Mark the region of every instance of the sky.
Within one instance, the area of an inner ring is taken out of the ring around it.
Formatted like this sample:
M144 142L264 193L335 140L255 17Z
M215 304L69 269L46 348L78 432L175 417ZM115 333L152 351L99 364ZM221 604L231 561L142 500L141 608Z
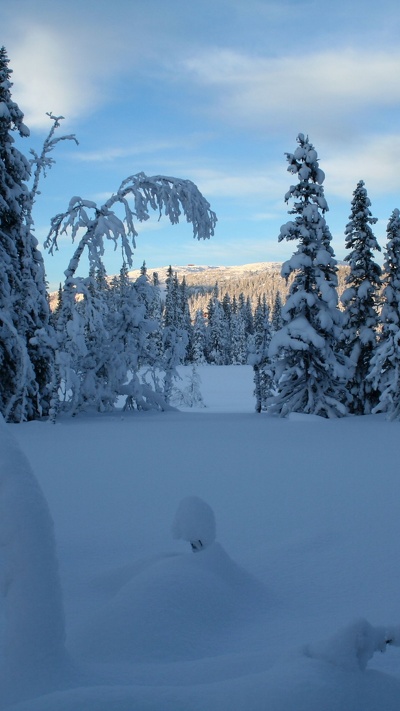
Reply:
M170 264L237 265L263 261L284 261L296 249L293 242L278 242L279 227L289 219L284 197L294 179L287 171L285 152L294 152L298 133L308 134L318 153L326 178L324 185L329 211L326 216L338 260L346 257L344 230L350 214L352 195L358 181L364 179L377 221L375 235L384 247L387 222L394 208L400 207L400 87L399 0L335 0L201 0L198 4L184 0L68 0L17 0L0 5L1 42L7 49L12 71L12 96L23 112L31 135L16 143L27 156L31 148L38 152L51 126L47 111L64 117L57 135L75 135L79 142L60 141L52 155L56 162L42 183L34 214L36 236L42 251L52 215L65 211L73 194L103 204L126 177L142 171L149 175L162 174L193 180L218 214L215 236L207 242L197 242L185 221L175 227L157 217L139 226L134 269L145 261L149 269ZM54 257L43 252L50 289L57 288L74 249L69 236L65 236ZM119 271L122 255L109 244L104 261L109 275Z

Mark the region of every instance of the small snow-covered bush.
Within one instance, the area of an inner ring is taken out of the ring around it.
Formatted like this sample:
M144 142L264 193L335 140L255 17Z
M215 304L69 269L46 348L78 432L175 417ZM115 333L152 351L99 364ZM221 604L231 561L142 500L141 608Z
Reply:
M174 538L189 541L194 551L200 550L209 546L215 541L216 535L216 525L214 513L211 507L203 500L199 497L195 496L191 496L183 499L180 503L176 512L172 527L172 533Z

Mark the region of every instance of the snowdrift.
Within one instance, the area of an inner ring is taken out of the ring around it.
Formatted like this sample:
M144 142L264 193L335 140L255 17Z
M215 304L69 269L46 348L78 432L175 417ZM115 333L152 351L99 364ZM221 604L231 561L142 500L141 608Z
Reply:
M233 369L203 369L204 399L209 405L225 385L232 412L221 412L220 403L200 412L82 418L57 424L35 423L0 428L0 560L2 602L0 609L0 708L4 711L317 711L396 711L400 708L399 587L398 557L400 480L397 462L398 426L377 416L332 422L307 416L281 420L252 414L251 369L236 369L234 378L244 378L237 388L232 384ZM249 391L248 409L238 413L237 391ZM60 571L55 551L55 537L59 553ZM39 485L22 450L28 455Z

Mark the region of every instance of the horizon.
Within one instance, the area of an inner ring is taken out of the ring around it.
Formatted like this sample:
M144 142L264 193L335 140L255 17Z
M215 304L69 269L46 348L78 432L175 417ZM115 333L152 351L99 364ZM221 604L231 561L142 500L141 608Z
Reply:
M400 98L397 79L400 62L397 31L400 9L394 0L383 0L383 4L338 1L334 7L311 0L274 2L270 0L205 0L197 7L178 0L167 6L160 0L118 0L112 5L104 0L87 0L83 6L73 0L66 6L58 0L21 0L0 10L3 43L6 48L13 80L12 97L24 113L31 136L15 143L27 157L31 147L38 152L51 126L46 111L65 116L57 135L76 134L79 146L67 140L58 144L52 157L57 161L44 181L34 212L35 232L43 255L50 289L57 288L74 248L69 237L60 240L60 250L51 258L42 249L52 216L65 210L73 194L102 204L127 176L144 170L148 175L166 174L194 181L219 217L214 237L205 243L194 240L188 223L172 226L156 217L139 226L133 268L148 264L190 263L232 266L263 261L285 261L293 252L294 244L278 241L279 227L289 219L284 197L292 181L284 154L295 150L297 134L308 134L317 151L326 178L323 189L330 209L326 216L338 261L345 257L344 230L349 217L353 192L359 179L364 179L372 205L372 214L379 219L374 231L382 248L386 241L386 224L397 202L400 186L397 158L400 154L400 135L397 120ZM108 245L105 263L108 274L117 273L121 264L120 254Z

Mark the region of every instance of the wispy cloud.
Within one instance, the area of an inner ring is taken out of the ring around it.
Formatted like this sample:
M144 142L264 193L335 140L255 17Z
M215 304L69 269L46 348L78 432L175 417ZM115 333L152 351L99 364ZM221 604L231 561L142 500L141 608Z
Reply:
M160 154L162 152L179 151L196 146L206 137L205 133L204 136L193 136L191 135L174 139L146 141L139 138L135 145L122 145L111 147L100 148L96 151L82 152L76 153L73 157L76 161L83 162L93 163L100 162L110 162L122 159L128 159L133 156L146 155L151 156Z
M263 202L269 198L276 200L286 192L289 179L285 174L284 157L281 165L277 166L268 165L268 169L261 171L258 167L251 171L244 171L240 166L225 165L223 169L203 168L196 167L190 160L184 163L178 161L165 164L159 160L160 173L167 167L167 172L193 181L207 198L221 197L226 198L252 198L256 199L263 198ZM108 199L112 193L101 192L90 198L99 201ZM259 220L270 219L272 214L262 213L253 218ZM210 163L214 162L210 159Z
M323 167L327 177L326 182L327 188L331 194L347 198L352 194L358 181L362 179L371 195L374 193L378 195L387 194L400 195L400 134L391 134L384 136L366 136L359 143L348 148L343 146L341 150L337 149L324 161Z
M267 196L271 194L276 194L277 185L276 172L270 168L268 173L265 171L262 172L258 169L251 172L240 170L237 167L237 172L232 168L224 170L189 168L188 172L201 191L207 196L214 197L229 197L233 198L242 197L250 197Z
M103 92L105 80L109 78L114 66L112 42L108 39L108 53L102 51L102 37L96 32L93 36L78 26L74 30L74 42L71 41L71 28L59 27L57 25L37 24L32 20L29 24L22 24L12 37L7 46L15 79L13 97L24 111L27 124L33 128L48 128L47 111L53 111L56 115L62 113L71 119L94 110L106 99L110 99L109 93L105 97Z
M397 79L400 72L400 51L359 51L352 49L271 57L256 57L230 50L217 49L199 54L185 61L184 66L192 81L209 90L215 90L209 98L209 108L229 122L266 129L296 123L300 130L309 131L316 130L319 135L335 132L335 123L339 122L339 129L351 118L363 116L364 124L368 123L369 117L363 113L369 106L375 113L378 109L398 106L400 99L400 84Z

